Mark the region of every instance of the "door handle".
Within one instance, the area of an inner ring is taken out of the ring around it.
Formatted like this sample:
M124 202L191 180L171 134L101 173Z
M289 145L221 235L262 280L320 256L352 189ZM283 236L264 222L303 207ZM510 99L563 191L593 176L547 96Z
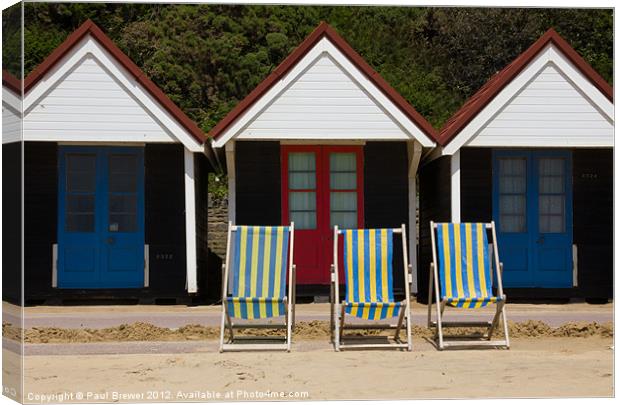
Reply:
M113 237L108 237L106 241L107 244L114 244L115 242L115 238Z
M537 244L543 244L545 240L545 239L544 235L541 235L536 241Z

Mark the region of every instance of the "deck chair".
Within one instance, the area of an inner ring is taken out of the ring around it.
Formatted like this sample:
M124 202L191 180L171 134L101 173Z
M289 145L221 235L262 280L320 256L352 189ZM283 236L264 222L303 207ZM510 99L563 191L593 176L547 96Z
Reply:
M502 278L503 265L499 262L497 241L494 222L488 223L435 223L430 221L433 263L431 263L429 282L428 328L436 328L435 335L439 349L455 346L499 346L509 348L509 340L505 306L506 298L503 293ZM462 322L444 322L443 317L446 306L462 308L481 308L490 304L496 304L495 315L491 321L483 322L466 321ZM449 341L444 337L443 328L452 327L473 327L487 327L482 339L471 339L476 336L465 336ZM492 275L487 230L490 230L493 238L493 255L498 295L494 295L492 289L493 279ZM504 332L504 340L490 340L498 325L501 316ZM431 315L433 292L434 289L437 321L433 321Z
M240 226L229 223L227 241L226 260L222 267L223 277L222 311L220 341L220 352L247 350L283 350L290 351L291 346L292 330L294 326L295 282L295 267L293 263L294 223L287 226ZM286 329L286 336L274 337L248 336L235 336L234 330L248 328L275 329ZM266 323L266 319L284 317L284 323ZM229 330L229 339L225 342L225 330ZM274 338L284 343L273 343ZM287 291L287 268L288 272L288 294ZM258 340L262 343L247 343ZM262 342L270 339L273 342Z
M364 229L340 230L335 225L331 285L331 335L335 350L354 348L404 348L411 352L412 346L410 315L410 283L412 282L411 267L408 263L405 225L400 228L390 229ZM398 302L394 300L392 263L393 255L393 234L402 234L402 241L405 288L405 300ZM393 343L343 343L344 329L371 329L394 330ZM343 235L343 260L346 285L345 300L339 303L338 237ZM377 321L398 316L397 324L380 324L368 322L351 324L344 323L346 314L368 321ZM406 322L406 343L400 340L400 332Z

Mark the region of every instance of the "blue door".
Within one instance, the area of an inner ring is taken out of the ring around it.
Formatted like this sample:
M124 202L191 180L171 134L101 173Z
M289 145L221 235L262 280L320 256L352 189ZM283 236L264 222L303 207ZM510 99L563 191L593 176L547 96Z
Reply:
M496 223L500 258L504 265L503 281L506 287L568 288L573 286L572 267L572 198L571 154L567 151L496 150L493 155L493 217Z
M67 146L59 148L58 279L58 288L137 288L144 286L144 176L143 149L131 147L95 147Z

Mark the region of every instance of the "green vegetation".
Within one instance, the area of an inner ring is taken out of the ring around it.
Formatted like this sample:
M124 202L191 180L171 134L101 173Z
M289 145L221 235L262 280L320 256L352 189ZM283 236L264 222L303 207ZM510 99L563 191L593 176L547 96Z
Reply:
M554 27L611 84L613 73L613 11L597 9L512 9L375 7L172 5L84 3L79 4L25 3L25 69L26 75L88 17L98 24L134 62L180 106L203 130L208 131L259 83L323 20L330 24L397 90L438 129L485 81L529 46L549 28ZM5 68L18 71L19 37L14 19L6 19L3 27Z

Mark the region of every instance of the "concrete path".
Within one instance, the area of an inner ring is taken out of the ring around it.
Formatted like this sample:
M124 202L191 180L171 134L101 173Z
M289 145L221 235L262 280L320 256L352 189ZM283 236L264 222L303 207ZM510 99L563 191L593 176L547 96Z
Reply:
M219 326L221 317L219 306L201 306L197 307L177 306L75 306L53 307L28 307L24 309L24 327L95 328L113 327L124 323L145 322L161 327L176 328L190 324L197 324L207 326ZM569 322L596 322L601 323L613 321L613 304L593 305L582 303L556 304L515 304L507 304L508 319L518 323L530 320L541 320L553 328ZM311 321L315 320L328 321L330 312L329 304L297 304L296 309L296 320L301 321ZM494 305L486 308L474 310L446 309L446 320L487 320L493 313ZM3 322L8 322L14 325L20 325L21 312L19 307L3 302ZM427 306L416 303L412 305L412 324L426 325Z

